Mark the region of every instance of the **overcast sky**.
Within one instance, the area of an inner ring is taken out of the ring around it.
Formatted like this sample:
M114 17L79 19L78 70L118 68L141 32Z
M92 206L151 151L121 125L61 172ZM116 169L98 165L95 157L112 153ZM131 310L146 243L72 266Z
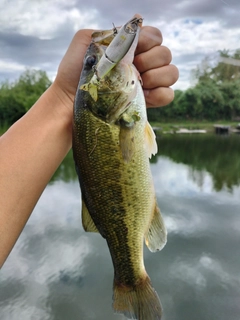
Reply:
M74 34L78 29L85 28L110 29L112 24L121 25L131 18L134 13L140 13L144 18L144 24L156 26L161 29L164 39L163 44L169 47L173 56L173 62L180 69L180 77L173 89L185 89L191 85L191 71L207 56L214 60L217 56L217 51L227 49L234 50L240 48L240 0L142 0L38 0L0 0L0 81L6 79L16 79L26 67L46 70L50 78L54 79L57 68Z

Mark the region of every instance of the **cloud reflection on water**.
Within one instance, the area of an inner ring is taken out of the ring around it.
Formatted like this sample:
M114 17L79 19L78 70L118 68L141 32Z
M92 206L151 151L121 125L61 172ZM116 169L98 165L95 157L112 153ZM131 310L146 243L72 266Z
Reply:
M231 193L227 190L223 189L222 191L217 192L213 189L213 185L211 175L206 171L202 171L194 170L189 166L182 164L178 164L166 157L160 156L156 164L151 166L156 193L160 207L163 213L166 206L168 213L165 218L166 224L169 232L186 233L194 233L210 227L209 220L210 222L212 217L215 222L215 212L226 217L233 228L237 230L240 223L240 215L235 214L239 211L240 199L240 187L234 187ZM228 213L228 218L225 214Z
M0 287L0 308L1 320L13 320L22 319L26 320L39 319L49 320L110 319L121 320L122 316L113 315L111 307L113 268L105 240L98 235L84 233L81 225L80 204L80 193L78 181L56 181L47 186L24 230L1 272ZM222 320L229 308L234 295L239 293L238 273L240 262L235 253L238 249L239 229L240 222L239 211L240 187L235 187L231 193L225 190L218 192L213 191L211 176L206 172L192 172L188 165L177 164L166 157L158 157L158 162L151 165L158 201L168 227L169 239L166 248L160 253L152 254L146 250L146 264L154 285L160 296L168 319L174 315L180 320L189 318L183 307L187 299L193 303L186 310L207 308L206 317L202 316L201 320L214 319L208 303L203 299L210 296L215 302L218 313L215 319ZM213 296L218 294L225 302L218 305ZM239 306L232 301L231 308L236 315ZM230 320L238 320L233 316Z
M217 259L206 253L202 253L200 257L189 262L176 260L171 266L170 271L172 279L185 282L189 285L193 285L194 284L197 288L197 290L205 290L206 287L221 284L221 286L230 286L234 287L238 289L240 284L240 280L237 274L231 273L225 270L221 262ZM211 276L211 281L208 280Z
M3 268L3 278L7 281L7 285L13 296L9 298L9 302L14 299L15 283L21 283L22 293L18 295L18 299L12 304L2 304L0 298L1 314L1 319L8 319L9 315L12 314L11 319L52 319L47 306L47 302L49 298L49 284L57 282L80 284L84 277L85 267L84 265L86 256L91 252L91 245L86 237L81 231L80 206L79 196L80 194L78 183L66 183L59 181L53 184L48 185L27 224L17 243Z
M212 194L210 195L216 194L213 188L212 176L208 172L204 170L199 170L193 169L189 166L181 163L176 163L168 157L162 156L158 158L157 163L151 165L156 192L160 192L162 193L166 192L170 194L187 198L188 197L192 197L199 194L203 195ZM235 187L229 198L232 202L232 194L236 200L239 200L240 188ZM219 191L226 196L229 196L229 191L226 189Z

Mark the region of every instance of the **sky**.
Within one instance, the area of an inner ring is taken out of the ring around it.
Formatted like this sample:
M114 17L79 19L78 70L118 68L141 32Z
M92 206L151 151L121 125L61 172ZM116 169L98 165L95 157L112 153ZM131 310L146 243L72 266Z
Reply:
M144 19L144 25L151 25L161 29L163 36L163 44L171 50L173 58L172 63L178 67L180 74L179 79L173 88L184 90L193 85L194 81L192 72L206 57L214 63L218 57L218 50L226 49L233 52L240 47L240 0L145 0L124 0L120 1L112 0L90 0L86 1L80 0L0 0L0 81L17 79L20 74L29 68L45 70L52 81L56 75L58 66L76 31L83 28L112 29L112 22L116 25L124 24L136 13L140 13Z

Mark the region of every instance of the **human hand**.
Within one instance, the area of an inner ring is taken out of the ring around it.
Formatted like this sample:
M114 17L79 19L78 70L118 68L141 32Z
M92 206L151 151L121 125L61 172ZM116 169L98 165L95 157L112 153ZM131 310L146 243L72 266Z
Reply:
M178 80L178 70L175 66L170 64L172 56L170 51L166 46L161 46L162 40L161 32L157 28L146 26L141 28L138 44L135 55L134 63L141 75L143 82L143 88L146 100L147 106L152 107L164 106L172 101L174 97L174 92L169 86L173 85ZM57 76L54 83L58 90L58 95L60 95L61 99L68 108L72 112L73 103L81 73L85 53L91 41L91 35L94 30L88 29L83 29L76 33L68 49L59 66Z
M91 36L94 30L90 29L82 29L77 32L73 38L68 49L63 58L59 66L56 78L54 82L57 92L60 97L62 101L69 109L72 114L74 99L79 81L81 72L83 66L83 62L86 51L91 41Z
M176 66L170 64L172 58L171 51L166 47L161 45L162 43L162 34L156 27L146 26L141 29L138 45L135 54L134 63L140 74L143 82L143 86L147 107L160 107L169 104L174 98L174 91L169 86L173 85L177 81L179 74Z

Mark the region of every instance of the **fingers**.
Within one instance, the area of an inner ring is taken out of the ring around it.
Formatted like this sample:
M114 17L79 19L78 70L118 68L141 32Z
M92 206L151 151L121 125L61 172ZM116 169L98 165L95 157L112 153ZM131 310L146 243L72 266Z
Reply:
M162 44L162 35L159 29L155 28L156 27L144 26L141 30L140 32L138 44L136 50L135 55L137 55L140 53L146 52L155 46L158 46Z
M157 28L151 27L142 27L139 38L139 42L135 54L134 63L140 74L143 82L143 86L147 107L152 107L163 106L170 103L174 97L174 91L170 88L177 80L179 75L176 66L170 64L172 58L171 51L166 47L161 45L162 43L162 34Z
M160 68L151 69L141 74L142 79L143 83L143 88L146 89L153 89L159 87L168 87L172 85L177 81L178 77L178 70L175 65L165 65L167 66L158 67Z
M147 26L142 28L140 33L138 45L135 54L134 63L141 75L143 82L143 86L147 107L154 107L166 105L172 101L174 96L173 90L168 87L174 84L178 78L178 70L175 66L170 64L172 58L170 50L166 46L161 46L162 40L161 32L156 28ZM88 46L91 40L91 35L94 30L80 30L75 35L59 67L57 76L55 80L62 89L73 101L79 79L85 53Z
M173 85L177 80L179 75L177 67L173 65L168 65L158 68L149 70L142 74L143 86L147 107L158 107L163 106L169 104L173 100L174 96L174 92L169 86Z
M144 93L147 107L149 108L154 107L161 107L166 105L173 101L174 97L174 90L168 87L159 87L151 90L144 90Z
M168 65L171 62L172 58L171 52L167 47L158 45L153 47L150 50L137 54L134 59L134 64L140 73L142 73L148 70Z

